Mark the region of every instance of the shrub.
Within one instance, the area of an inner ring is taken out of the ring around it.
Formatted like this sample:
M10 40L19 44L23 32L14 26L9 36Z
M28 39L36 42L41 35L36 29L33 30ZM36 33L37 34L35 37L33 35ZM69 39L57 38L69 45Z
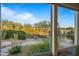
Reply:
M18 53L21 51L21 46L16 45L16 46L11 47L11 49L9 49L9 54L13 54Z
M46 52L49 51L50 48L49 45L48 41L44 40L43 43L39 42L41 43L34 44L30 46L27 47L27 53L26 51L27 55L32 55L36 53Z
M14 36L15 31L9 30L4 32L6 32L5 40L6 39L13 38Z
M29 36L24 32L20 31L19 33L18 31L18 39L22 39L23 40L27 38Z
M26 39L29 36L24 32L23 31L7 30L7 31L3 31L3 33L2 33L2 37L4 37L4 39L16 38L14 37L14 33L17 38L17 39L23 39L23 40ZM5 32L6 32L6 36L5 36ZM19 34L17 35L17 34ZM5 36L5 37L4 36Z
M67 40L68 39L70 39L74 40L74 35L66 35Z

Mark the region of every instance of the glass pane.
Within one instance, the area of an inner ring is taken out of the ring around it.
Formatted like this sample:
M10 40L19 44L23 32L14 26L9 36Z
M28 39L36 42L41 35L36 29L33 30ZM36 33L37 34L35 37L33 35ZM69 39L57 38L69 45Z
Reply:
M22 56L27 55L42 55L40 54L46 55L44 54L48 55L49 52L50 54L51 48L51 32L49 31L51 31L50 27L51 29L50 24L51 24L50 15L50 5L48 4L27 4L19 3L21 4L11 3L12 4L7 3L6 4L2 4L1 7L1 30L0 30L2 33L1 48L1 55L11 55L9 56L14 55L22 55L20 56L24 55Z
M58 44L58 48L59 50L62 49L62 50L58 52L60 52L59 55L74 55L75 49L75 48L71 46L74 46L75 38L74 40L75 36L74 37L75 30L74 32L75 28L75 25L74 27L75 23L75 11L74 10L63 7L61 7L59 6L57 10L58 14L58 20L57 33Z

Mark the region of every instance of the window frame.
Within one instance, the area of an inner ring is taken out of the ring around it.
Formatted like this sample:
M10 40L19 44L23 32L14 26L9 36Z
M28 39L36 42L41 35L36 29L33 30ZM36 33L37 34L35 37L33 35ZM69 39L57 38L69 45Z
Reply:
M78 12L75 13L75 18L76 16L75 20L74 24L75 22L75 31L74 29L75 33L74 35L75 37L74 42L75 40L74 44L76 45L73 45L73 46L61 49L58 49L57 35L57 19L58 21L57 16L58 16L57 11L57 7L60 6L64 7L75 10L75 11L79 10L74 8L68 7L68 5L60 4L52 4L52 15L51 13L52 17L52 54L55 56L57 56L58 52L59 51L67 49L73 47L77 48L76 54L78 51L79 53L78 49L79 49L78 45L79 47L79 43L78 39L79 39L78 35L79 31L78 32L79 26L78 28L79 20L78 22L79 16L78 18L79 14L77 14Z

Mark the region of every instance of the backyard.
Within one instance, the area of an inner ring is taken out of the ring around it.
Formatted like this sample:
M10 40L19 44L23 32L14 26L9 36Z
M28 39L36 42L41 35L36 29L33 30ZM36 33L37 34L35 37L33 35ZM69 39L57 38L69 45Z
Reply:
M3 40L1 42L1 55L32 55L36 53L40 53L50 51L49 43L48 38L46 39L47 38L41 39L42 38L37 39L33 38L29 38L25 40L17 40L17 44L15 45L16 44L12 44L12 40L5 40L7 41ZM9 49L10 49L14 46L21 46L21 51L18 53L13 53L9 54Z
M6 21L2 21L2 26L1 31L2 35L1 38L2 36L1 45L1 55L5 55L3 56L8 55L19 55L17 56L22 55L39 55L40 53L51 52L51 33L50 26L50 22L46 21L42 21L35 24L34 25L33 27L31 24L20 25L22 24L12 22L5 20ZM73 44L74 36L71 34L74 34L72 31L62 34L61 31L61 29L58 29L58 34L57 32L58 35L59 49L62 49L68 47L73 46ZM69 29L71 30L71 28ZM31 29L28 29L29 28Z
M67 24L63 24L66 22L62 22L62 20L68 20L67 23L69 20L70 19L65 19L68 18L66 15L64 19L62 15L62 12L63 14L62 9L64 12L64 8L58 7L57 10L58 8L57 12L58 10L58 16L57 27L54 27L57 29L56 33L55 33L54 32L56 31L54 30L55 31L52 33L53 30L52 29L51 19L50 16L50 12L51 8L49 4L3 4L1 7L1 17L0 26L1 24L0 31L1 46L0 50L1 48L1 55L4 56L8 55L10 56L14 55L13 56L17 55L18 56L23 56L40 55L42 53L52 52L52 43L59 45L57 46L58 50L63 49L70 47L74 45L74 26L70 26L71 24L71 22L69 23L70 25L69 25L66 23ZM57 39L57 40L56 39L52 39L52 35L54 33L54 36L56 34ZM52 42L52 40L53 40L58 41L56 42ZM69 17L70 15L68 15L68 12L66 13ZM17 6L19 7L16 7ZM65 26L67 27L64 27Z
M35 24L34 25L34 26L30 24L25 24L23 25L19 23L12 22L12 21L5 20L1 22L2 27L1 28L1 38L2 36L1 43L1 55L5 55L3 56L8 55L36 55L44 52L48 52L52 50L49 49L51 49L51 45L49 44L51 44L50 29L50 22L46 21L42 21Z

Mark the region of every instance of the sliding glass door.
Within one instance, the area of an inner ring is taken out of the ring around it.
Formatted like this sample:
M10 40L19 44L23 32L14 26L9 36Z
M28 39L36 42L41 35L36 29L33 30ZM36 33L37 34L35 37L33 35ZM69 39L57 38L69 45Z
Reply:
M57 20L58 18L57 25L57 36L58 50L58 55L75 55L76 54L75 51L76 53L76 49L75 46L76 48L75 43L75 39L76 41L75 36L75 25L76 17L75 19L76 11L65 7L58 6L57 9Z

